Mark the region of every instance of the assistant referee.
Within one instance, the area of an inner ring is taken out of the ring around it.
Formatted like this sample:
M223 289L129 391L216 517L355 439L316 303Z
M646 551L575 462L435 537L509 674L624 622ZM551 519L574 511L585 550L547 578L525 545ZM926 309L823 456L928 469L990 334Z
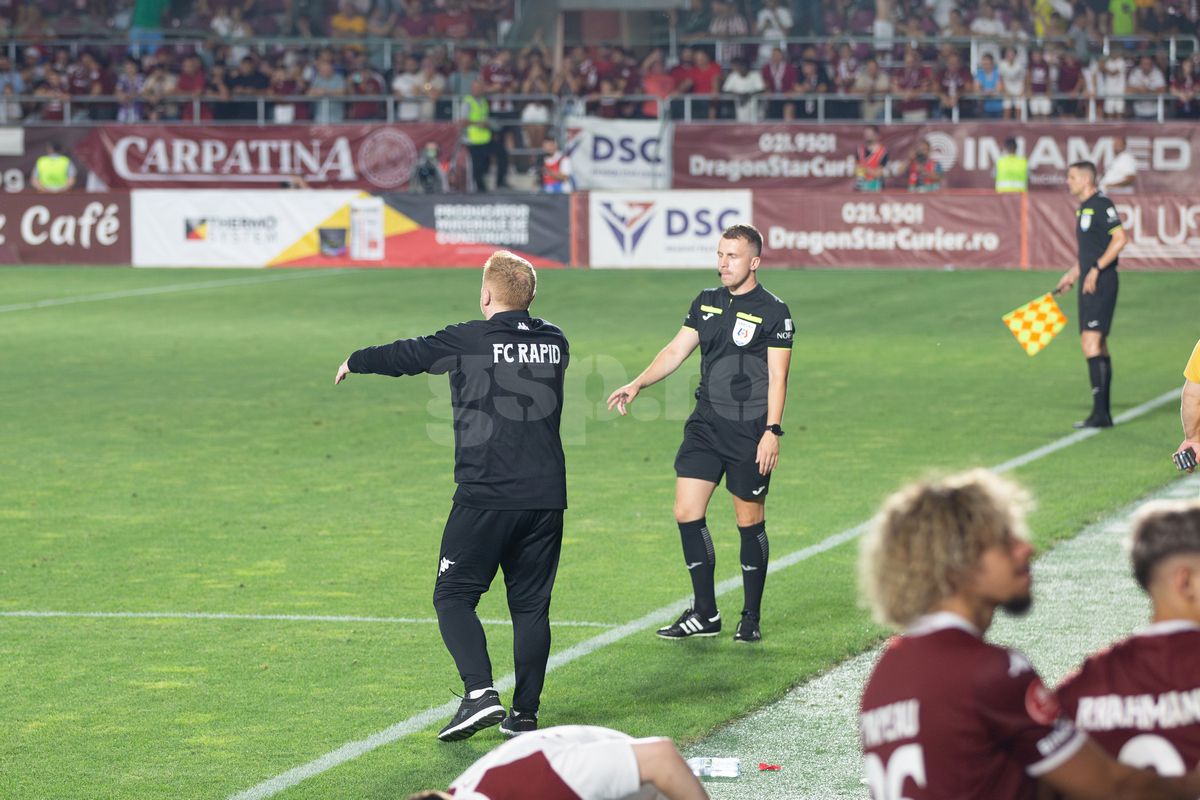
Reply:
M498 722L502 733L510 736L535 730L551 642L549 606L560 553L566 497L565 464L559 431L563 397L563 377L569 361L568 342L559 328L527 312L536 294L536 272L528 261L504 250L490 255L483 269L480 306L484 319L453 325L434 334L355 351L337 370L335 386L351 372L398 376L426 373L449 375L454 422L456 490L440 547L434 602L441 634L464 683L464 697L457 712L437 736L444 741L462 740ZM484 631L475 610L482 594L487 591L499 567L503 571L513 628L516 683L510 713L506 714L494 685Z
M1112 324L1118 292L1118 255L1128 241L1117 211L1111 200L1098 190L1096 183L1096 167L1091 161L1080 161L1070 165L1067 172L1067 185L1072 196L1080 202L1077 215L1078 264L1063 274L1056 287L1055 294L1069 290L1082 275L1078 297L1078 312L1082 351L1086 359L1092 389L1093 409L1087 418L1074 424L1074 428L1107 428L1113 425L1110 407L1110 393L1113 373L1107 340Z
M671 375L698 346L701 352L701 375L696 406L684 429L684 438L675 458L676 482L675 514L694 593L694 604L672 624L656 631L660 637L670 639L718 635L722 626L714 591L715 553L706 520L707 506L722 476L731 495L741 540L740 554L744 588L744 607L733 638L740 643L761 640L760 616L769 552L765 523L765 502L772 472L777 466L794 328L787 305L757 282L763 237L752 225L733 225L723 232L716 251L721 286L702 291L693 302L679 332L636 379L611 393L607 406L624 414L642 389Z

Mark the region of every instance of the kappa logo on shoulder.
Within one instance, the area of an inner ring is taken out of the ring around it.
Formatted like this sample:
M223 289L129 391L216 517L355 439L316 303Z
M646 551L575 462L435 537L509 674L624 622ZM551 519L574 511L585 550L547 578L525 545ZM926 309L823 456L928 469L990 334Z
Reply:
M517 328L521 330L526 330L526 331L530 330L529 326L523 322L517 322Z

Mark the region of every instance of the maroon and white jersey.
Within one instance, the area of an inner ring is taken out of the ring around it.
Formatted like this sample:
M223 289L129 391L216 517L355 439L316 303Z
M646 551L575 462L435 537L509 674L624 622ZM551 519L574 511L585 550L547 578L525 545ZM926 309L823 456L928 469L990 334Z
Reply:
M889 641L864 690L859 720L866 781L873 800L928 800L972 798L999 800L1031 800L1036 797L1036 779L1067 761L1082 747L1087 737L1060 715L1057 700L1044 686L1027 659L1020 653L986 643L974 627L957 615L943 612L922 617L910 630Z
M1121 762L1140 768L1153 767L1162 775L1180 776L1200 766L1200 654L1200 627L1191 621L1175 620L1157 623L1088 658L1078 671L1064 680L1057 692L1065 715Z
M1044 94L1049 90L1051 73L1049 64L1046 62L1036 62L1030 61L1028 68L1028 76L1030 91L1035 94Z
M620 732L602 727L573 725L555 727L520 735L499 746L477 761L450 785L449 792L458 800L619 800L657 796L651 785L643 793L632 745L640 741Z

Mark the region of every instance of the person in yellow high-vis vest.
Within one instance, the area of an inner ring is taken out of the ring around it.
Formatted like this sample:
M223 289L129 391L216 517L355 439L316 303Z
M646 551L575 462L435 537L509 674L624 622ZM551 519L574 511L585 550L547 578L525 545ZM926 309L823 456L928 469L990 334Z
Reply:
M1005 140L1004 148L1006 153L997 160L995 168L995 188L998 193L1013 192L1028 192L1028 164L1026 158L1017 154L1017 140L1011 136Z
M490 164L490 155L493 148L492 141L493 134L489 118L489 102L484 94L485 87L482 81L478 79L472 82L470 94L464 96L462 103L463 137L470 154L472 169L476 191L483 193L488 191L485 181L485 176Z
M55 193L67 191L74 188L76 180L76 169L70 158L63 154L59 145L53 141L47 144L46 154L37 159L31 178L31 182L36 191L46 193Z

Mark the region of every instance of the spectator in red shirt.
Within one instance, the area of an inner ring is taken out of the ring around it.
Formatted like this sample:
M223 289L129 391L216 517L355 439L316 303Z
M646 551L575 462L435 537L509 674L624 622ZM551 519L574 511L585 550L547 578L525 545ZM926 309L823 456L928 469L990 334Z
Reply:
M642 90L645 94L654 96L659 100L647 100L642 105L642 116L649 119L658 119L664 117L667 112L664 101L675 92L675 81L665 68L665 57L661 49L656 48L644 60L641 67Z
M447 0L442 12L435 17L434 24L435 29L439 36L449 39L468 39L474 36L474 21L470 10L463 0Z
M694 63L689 75L691 81L690 94L700 97L692 102L692 115L694 119L715 119L717 110L716 98L721 84L722 70L711 58L706 49L697 47L694 51Z
M207 76L201 67L199 56L189 55L183 59L181 72L176 83L176 92L183 97L180 116L182 120L190 121L195 118L195 104L191 100L201 98L207 90L208 82ZM200 120L212 120L211 110L200 103Z
M367 61L366 52L356 51L353 57L353 64L348 76L350 94L360 96L383 95L388 92L383 76L371 68ZM366 100L348 103L347 114L348 120L356 121L385 119L385 113L382 102Z
M1057 93L1070 95L1076 97L1082 94L1085 88L1082 73L1082 68L1074 51L1068 50L1059 55L1056 85ZM1062 99L1057 102L1059 114L1065 117L1074 117L1078 115L1079 109L1079 102L1074 99Z

